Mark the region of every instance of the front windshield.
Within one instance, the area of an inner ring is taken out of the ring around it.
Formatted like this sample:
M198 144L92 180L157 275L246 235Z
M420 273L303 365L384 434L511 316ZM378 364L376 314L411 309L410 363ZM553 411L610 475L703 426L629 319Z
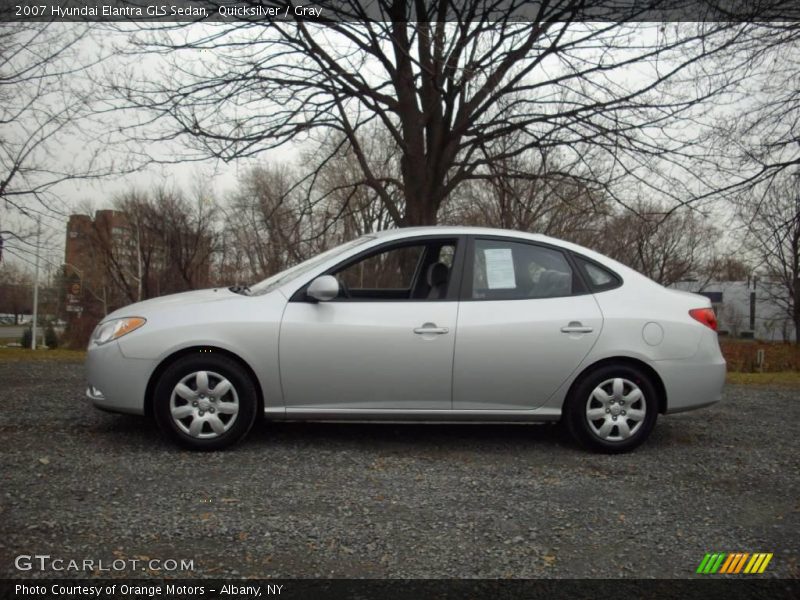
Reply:
M278 273L250 287L250 295L260 295L268 293L283 284L313 269L317 266L332 258L368 241L375 238L369 236L362 236L324 252L294 266Z

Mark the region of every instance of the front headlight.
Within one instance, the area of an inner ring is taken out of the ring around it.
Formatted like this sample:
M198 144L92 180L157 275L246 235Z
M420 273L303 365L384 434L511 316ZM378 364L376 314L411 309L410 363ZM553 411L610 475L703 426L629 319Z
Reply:
M98 345L104 344L119 338L137 329L146 323L146 319L139 317L126 317L128 318L115 319L101 323L94 331L92 337L92 342Z

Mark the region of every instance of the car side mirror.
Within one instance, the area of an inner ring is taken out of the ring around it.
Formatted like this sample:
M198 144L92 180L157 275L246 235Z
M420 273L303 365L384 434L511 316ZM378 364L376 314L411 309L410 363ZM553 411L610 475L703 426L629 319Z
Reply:
M334 276L328 275L323 275L313 280L307 289L307 295L310 297L322 302L328 301L336 298L339 294L340 288L338 280Z

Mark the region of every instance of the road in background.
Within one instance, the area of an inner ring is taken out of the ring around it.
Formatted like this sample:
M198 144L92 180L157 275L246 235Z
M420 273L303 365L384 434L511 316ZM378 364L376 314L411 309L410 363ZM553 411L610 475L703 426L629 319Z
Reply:
M7 341L11 340L15 341L19 341L23 333L26 328L25 326L0 326L0 340Z

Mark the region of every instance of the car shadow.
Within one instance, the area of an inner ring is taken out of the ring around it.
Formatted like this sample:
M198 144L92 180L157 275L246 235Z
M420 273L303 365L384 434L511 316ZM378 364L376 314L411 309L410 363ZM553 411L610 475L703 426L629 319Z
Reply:
M510 446L533 445L574 447L563 428L554 423L536 424L460 423L451 424L431 423L406 423L287 422L258 419L245 439L235 447L250 451L266 450L278 446L286 449L316 447L330 449L424 449L506 448ZM131 449L156 447L181 451L162 434L153 419L137 416L106 414L94 428L94 434L112 438L115 445L124 445Z
M571 445L564 429L555 424L439 423L377 423L373 422L355 423L333 422L283 422L262 420L256 423L243 445L254 448L278 445L318 445L328 448L354 449L367 447L382 448L454 448L497 447L518 446L522 444Z

